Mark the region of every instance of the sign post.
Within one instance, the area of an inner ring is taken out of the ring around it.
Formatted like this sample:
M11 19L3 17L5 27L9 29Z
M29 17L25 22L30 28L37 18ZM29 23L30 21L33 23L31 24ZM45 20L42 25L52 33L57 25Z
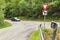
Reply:
M47 11L43 11L44 21L44 28L45 26L45 21L46 19Z
M44 28L45 26L45 21L47 13L48 4L42 4L42 7L44 11L43 10L44 22Z

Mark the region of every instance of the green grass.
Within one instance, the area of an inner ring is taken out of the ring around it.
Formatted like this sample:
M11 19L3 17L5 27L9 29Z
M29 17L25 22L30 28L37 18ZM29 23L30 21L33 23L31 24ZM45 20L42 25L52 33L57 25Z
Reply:
M33 32L29 39L30 40L38 40L38 31L37 30Z
M28 18L21 16L17 18L19 18L19 19L27 21L44 21L44 19L40 18L34 18L30 17L32 18ZM60 19L58 19L46 18L45 22L46 20L46 22L57 21L55 22L60 22Z
M4 22L3 25L0 26L0 30L2 28L5 28L11 26L11 24L7 22Z
M21 16L17 18L19 18L19 19L27 21L39 21L41 19L29 18L28 18Z
M42 28L42 30L44 34L44 40L52 40L52 32L53 32L51 28ZM38 40L39 38L39 34L38 30L35 30L31 35L29 38L29 40ZM56 36L56 40L60 40L60 28L58 28Z

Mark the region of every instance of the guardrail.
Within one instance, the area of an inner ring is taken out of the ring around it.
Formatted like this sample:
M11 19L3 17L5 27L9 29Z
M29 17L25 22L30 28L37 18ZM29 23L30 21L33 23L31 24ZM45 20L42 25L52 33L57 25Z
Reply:
M39 40L44 40L43 34L41 28L41 23L39 27L38 26L39 34Z

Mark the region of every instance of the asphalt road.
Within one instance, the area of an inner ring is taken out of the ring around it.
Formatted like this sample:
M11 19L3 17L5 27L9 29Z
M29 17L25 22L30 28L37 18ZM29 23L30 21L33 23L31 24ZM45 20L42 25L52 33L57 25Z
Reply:
M38 28L39 24L42 24L42 28L44 23L45 22L41 22L31 21L23 21L17 22L13 22L9 20L4 20L9 22L13 25L11 26L6 28L0 29L0 40L28 40L28 38L33 31ZM46 28L50 28L50 22L46 22L46 26L45 24ZM59 25L60 27L60 22L57 22Z

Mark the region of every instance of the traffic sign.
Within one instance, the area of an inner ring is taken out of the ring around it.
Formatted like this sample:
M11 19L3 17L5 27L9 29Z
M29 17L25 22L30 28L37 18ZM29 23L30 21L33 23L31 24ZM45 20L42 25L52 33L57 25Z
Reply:
M43 11L43 15L47 15L47 11Z
M48 4L42 4L43 9L46 10L47 10L48 6Z

